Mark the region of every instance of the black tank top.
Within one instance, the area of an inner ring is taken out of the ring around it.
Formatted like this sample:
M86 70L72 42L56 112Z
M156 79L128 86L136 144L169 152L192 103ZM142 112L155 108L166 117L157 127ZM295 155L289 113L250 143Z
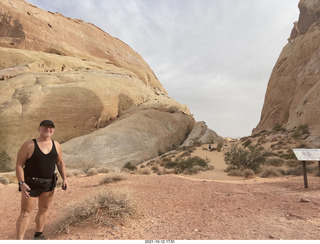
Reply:
M55 169L56 161L58 155L53 139L52 142L52 147L51 151L47 154L44 154L40 149L37 143L36 139L33 139L34 145L35 143L34 151L31 157L28 159L26 161L24 169L24 173L25 177L33 177L49 179L53 177Z

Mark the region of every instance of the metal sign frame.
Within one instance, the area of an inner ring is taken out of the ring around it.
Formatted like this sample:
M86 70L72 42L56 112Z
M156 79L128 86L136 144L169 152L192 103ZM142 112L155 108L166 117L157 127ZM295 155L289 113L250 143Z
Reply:
M298 148L300 149L292 149L295 155L299 161L302 161L303 170L304 184L305 188L308 188L307 172L306 161L318 161L319 169L319 176L320 174L320 149L304 149Z

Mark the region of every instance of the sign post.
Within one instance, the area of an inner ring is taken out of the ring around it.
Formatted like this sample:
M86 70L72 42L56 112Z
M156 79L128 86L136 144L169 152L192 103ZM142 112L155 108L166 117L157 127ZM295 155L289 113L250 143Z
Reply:
M318 161L319 167L319 175L320 173L320 149L292 149L295 155L299 161L302 161L303 170L304 184L305 188L308 188L307 172L306 161Z

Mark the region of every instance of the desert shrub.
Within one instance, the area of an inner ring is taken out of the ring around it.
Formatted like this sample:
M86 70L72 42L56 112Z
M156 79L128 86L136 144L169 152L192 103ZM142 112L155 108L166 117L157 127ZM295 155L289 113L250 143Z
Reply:
M150 175L151 173L150 169L146 168L143 168L139 170L138 173L144 175Z
M192 142L194 143L193 144L192 143L193 147L198 147L202 146L202 143L200 141L196 140Z
M242 143L243 147L247 147L253 142L249 139L247 139L243 144Z
M238 169L232 169L228 171L228 175L231 176L243 176L243 171L242 171Z
M115 174L106 175L100 182L100 184L107 184L121 181L126 180L126 178L123 174L113 173Z
M173 161L170 159L168 159L164 161L164 165L162 165L166 168L172 169L170 168L175 168L176 164L177 166L177 161Z
M268 168L270 169L266 169L262 172L261 176L262 178L273 177L278 177L282 176L282 174L279 170L272 168Z
M302 163L296 159L290 159L292 160L288 160L284 163L288 166L291 167L296 167L300 165Z
M127 169L131 171L134 171L138 168L136 166L131 164L131 162L126 163L123 167L123 169Z
M289 169L285 171L285 174L288 175L300 176L303 175L303 168L301 167L297 167L295 168Z
M255 172L254 171L250 169L247 169L243 171L242 174L246 179L253 178L255 174Z
M95 224L106 225L108 226L112 224L121 223L127 219L138 216L139 212L139 208L135 200L127 190L104 190L94 195L80 201L73 202L60 212L60 216L55 224L54 229L58 233L65 229L69 226L73 226L78 224L84 221L89 221Z
M255 173L259 169L262 164L264 163L265 159L263 152L263 148L256 145L255 146L249 145L247 149L245 149L234 144L229 148L229 149L224 155L224 159L226 163L226 164L230 165L231 168L236 169L244 170L245 169L252 169Z
M217 151L220 152L221 152L222 146L223 148L223 142L219 142L217 145Z
M198 165L195 165L195 166L188 168L186 168L183 172L184 174L191 175L199 173L201 171L205 171L206 169Z
M106 174L110 172L110 169L107 167L102 167L97 169L98 173L106 173Z
M187 169L190 169L195 166L199 166L203 168L204 169L211 169L208 164L211 161L208 159L203 159L197 156L193 156L195 157L190 157L186 159L178 159L177 163L175 167L175 171L178 173L182 173L183 172Z
M173 162L171 159L167 160L164 164L164 167L169 169L173 169L176 174L183 173L186 169L190 169L189 172L191 172L191 168L192 168L195 166L199 166L204 170L209 170L213 168L213 167L208 164L211 161L208 159L203 159L197 156L193 156L195 157L183 158L176 158ZM194 169L193 172L195 171Z
M281 131L285 132L286 130L282 125L276 124L272 129L272 130L277 132Z
M9 179L8 178L4 176L0 176L0 184L4 184L5 185L9 184Z
M287 160L290 159L296 159L296 157L293 151L289 149L288 148L287 153L279 155L281 156L279 157Z
M159 172L159 166L157 165L152 165L151 168L152 172L157 173Z
M93 176L98 174L98 172L96 168L91 168L87 170L86 173L87 176Z
M267 160L266 163L267 165L278 166L282 166L284 164L285 160L280 158L271 158Z
M308 125L300 125L299 127L294 130L292 137L296 139L298 139L301 135L306 134L310 134Z
M183 152L180 156L181 157L190 157L191 155L192 154L188 151Z
M264 155L265 157L278 156L278 154L271 151L267 151L263 153L265 154Z

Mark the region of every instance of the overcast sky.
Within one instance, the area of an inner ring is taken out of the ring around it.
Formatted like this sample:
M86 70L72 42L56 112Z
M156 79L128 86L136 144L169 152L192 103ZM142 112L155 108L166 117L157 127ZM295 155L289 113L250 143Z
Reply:
M171 97L183 104L187 104L197 121L205 121L208 126L222 136L239 137L250 135L252 130L259 122L267 85L272 70L282 49L286 45L294 23L299 17L298 0L66 0L27 0L31 3L43 9L61 13L65 16L80 19L94 24L109 34L120 39L140 54L149 65Z

